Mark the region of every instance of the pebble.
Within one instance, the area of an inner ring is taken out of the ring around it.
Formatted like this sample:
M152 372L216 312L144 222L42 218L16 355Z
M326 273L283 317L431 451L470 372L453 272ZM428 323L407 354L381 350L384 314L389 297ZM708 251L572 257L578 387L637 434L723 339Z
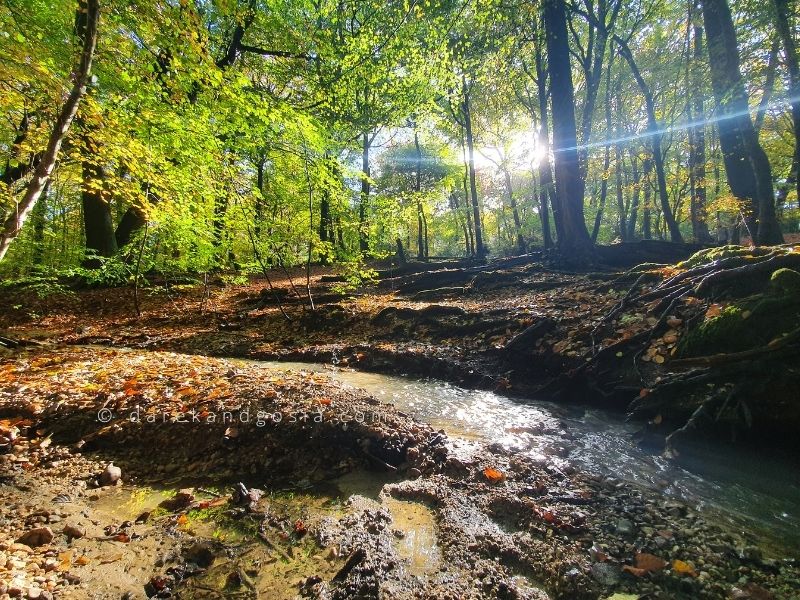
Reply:
M608 587L615 586L619 581L621 577L621 572L620 568L609 563L600 562L592 565L591 571L592 577L602 585Z
M39 527L30 530L25 533L19 538L18 538L15 543L27 545L29 548L43 545L50 543L54 537L52 530L48 527Z
M86 532L84 528L76 524L70 523L66 523L63 529L63 533L69 538L75 539L84 537Z
M633 533L634 529L634 524L630 520L622 518L617 521L615 529L618 534L625 535L629 535Z
M122 472L120 468L116 466L112 463L109 464L100 476L99 481L100 485L105 486L115 485L121 478Z

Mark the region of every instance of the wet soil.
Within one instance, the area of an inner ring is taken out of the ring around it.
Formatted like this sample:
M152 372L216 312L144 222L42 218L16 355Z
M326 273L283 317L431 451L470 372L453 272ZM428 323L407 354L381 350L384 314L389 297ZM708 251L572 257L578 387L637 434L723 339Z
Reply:
M627 483L561 466L547 457L524 457L495 444L453 439L357 390L343 388L322 374L289 372L253 364L163 352L60 346L19 351L0 360L0 427L3 440L0 522L0 594L4 597L145 598L499 598L568 599L621 597L652 598L794 598L800 590L800 569L790 554L760 549L747 534L727 531L689 507ZM121 469L119 482L109 475L109 462Z

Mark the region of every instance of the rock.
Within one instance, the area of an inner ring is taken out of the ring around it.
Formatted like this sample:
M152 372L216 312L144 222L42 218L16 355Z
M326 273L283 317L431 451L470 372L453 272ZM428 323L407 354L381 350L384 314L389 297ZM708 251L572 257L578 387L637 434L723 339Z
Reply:
M101 486L106 486L115 485L121 478L122 472L120 468L111 463L105 469L98 479Z
M40 600L42 592L41 588L36 587L32 587L28 589L26 597L30 600Z
M631 535L634 531L634 524L630 520L622 518L618 520L616 524L615 530L617 534L624 535Z
M184 556L187 561L193 563L202 568L206 568L212 565L216 557L213 545L208 542L199 541L194 543L184 552Z
M609 563L599 562L592 565L591 572L592 576L597 582L606 587L616 586L621 578L621 570L616 566Z
M774 600L775 598L774 594L764 588L753 583L747 583L742 586L732 588L730 596L732 600Z
M25 546L34 547L44 545L50 543L54 537L53 531L48 527L38 527L28 531L16 540L17 543L27 545Z
M85 529L80 526L76 524L70 523L65 523L63 530L63 534L72 539L76 539L81 538L85 536Z
M739 551L739 556L741 560L753 562L758 562L762 560L763 556L761 551L758 547L754 546L746 546Z

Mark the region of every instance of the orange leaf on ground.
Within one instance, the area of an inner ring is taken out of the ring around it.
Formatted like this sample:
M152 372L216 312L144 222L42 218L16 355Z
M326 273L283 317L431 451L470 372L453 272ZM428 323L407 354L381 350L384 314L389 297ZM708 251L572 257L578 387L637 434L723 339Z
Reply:
M492 483L497 483L501 482L505 480L505 474L498 470L490 467L485 469L484 469L483 473L487 480Z
M635 560L636 567L648 572L655 571L659 571L665 568L668 563L662 559L652 554L646 553L637 553Z
M627 572L636 577L642 577L648 572L643 569L633 567L629 565L625 565L621 568L623 572Z

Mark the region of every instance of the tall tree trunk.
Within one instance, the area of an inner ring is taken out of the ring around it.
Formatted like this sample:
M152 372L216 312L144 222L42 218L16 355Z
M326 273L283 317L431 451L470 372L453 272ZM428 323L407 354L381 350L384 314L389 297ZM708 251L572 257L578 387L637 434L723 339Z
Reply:
M795 142L794 155L789 179L793 178L800 198L800 59L798 55L798 50L792 33L796 30L790 22L790 0L774 0L776 9L776 28L782 43L790 79L790 86L789 95L791 99L791 105Z
M639 203L641 192L641 176L638 161L635 155L631 155L631 164L633 179L633 189L628 218L626 239L633 240L636 238L636 229L638 214Z
M427 244L425 228L423 206L421 198L421 180L422 154L419 142L418 132L415 125L414 132L415 158L415 178L414 189L416 197L417 217L417 224L418 228L417 243L418 248L417 255L420 260L424 259L426 255L425 249Z
M596 243L599 233L608 192L608 183L610 164L612 125L611 96L611 67L614 61L611 61L607 72L606 81L605 108L606 132L606 141L604 153L603 171L601 175L601 187L599 207L595 217L594 225L591 237L593 242ZM620 235L624 240L624 226L625 218L624 211L621 210L619 220L620 226ZM618 155L619 153L619 143L614 146Z
M643 77L626 42L617 36L613 37L620 48L620 53L627 62L644 98L648 123L648 128L652 152L652 156L655 169L661 210L670 234L671 242L682 243L683 239L678 225L670 206L666 178L664 160L661 144L663 136L656 117L653 94Z
M465 76L462 77L463 99L462 108L464 117L466 142L467 146L470 193L472 204L473 220L473 224L475 236L475 250L476 256L480 259L485 258L487 252L484 244L479 199L477 189L476 176L474 158L474 141L473 137L470 93Z
M545 67L540 44L536 44L535 55L537 94L539 104L540 120L540 128L538 142L543 144L543 158L539 161L538 170L540 186L540 218L542 223L543 243L545 249L553 248L554 244L550 226L550 207L552 207L554 216L557 211L557 200L550 157L549 139L548 102L549 93L547 87L547 71ZM558 219L554 217L557 236L561 237L563 232L559 230L560 224Z
M31 219L33 223L33 244L32 263L40 266L43 262L44 255L46 218L46 203L50 186L49 180L42 193L40 200L35 206L31 214Z
M526 243L522 233L522 225L516 198L513 192L512 181L511 174L507 168L503 167L504 180L512 215L514 226L514 230L518 252L523 255L526 251Z
M78 66L74 73L72 89L60 111L46 147L21 200L12 215L6 219L0 232L0 261L4 258L12 241L17 237L22 226L44 190L57 160L60 149L79 107L80 101L86 90L97 40L97 33L100 9L98 0L80 0L79 9L84 16L83 26L77 30L82 41L82 50Z
M752 231L755 243L760 244L782 243L783 239L775 213L771 168L767 157L757 138L749 112L748 98L740 70L738 46L732 17L727 0L704 0L702 4L713 90L717 107L719 137L729 185L734 195L749 202L757 219L756 231ZM751 230L755 227L751 216L749 225Z
M559 210L563 237L559 235L558 245L561 252L579 260L587 258L592 252L593 245L586 226L583 211L585 186L580 174L574 106L575 100L572 80L564 0L543 0L543 14L548 60L548 69L551 85L551 102L553 126L553 139L555 162L555 179Z
M147 217L145 210L139 206L130 206L123 215L115 230L114 235L117 247L121 249L129 244L133 237L134 233L144 227Z
M371 188L370 177L370 152L371 140L369 132L365 132L362 136L362 172L360 196L359 211L359 248L363 256L369 252L369 234L368 213L369 197Z
M118 250L115 236L111 211L110 194L107 187L105 171L102 166L90 160L84 159L82 166L83 189L81 193L87 258L84 263L88 268L95 268L100 265L99 260L92 257L112 257ZM91 140L86 140L86 151L98 159L96 149Z
M643 162L643 199L644 201L642 235L643 239L648 240L652 238L651 215L651 183L650 179L652 171L653 162L651 157L647 157Z
M709 231L705 213L706 197L705 181L706 177L706 156L705 127L703 123L705 119L705 110L700 66L702 62L704 50L703 45L703 27L695 20L695 8L690 5L689 16L690 22L694 22L693 27L693 56L689 61L691 108L689 120L696 120L699 124L689 130L689 169L691 194L690 211L694 242L703 244L710 243L712 239Z

